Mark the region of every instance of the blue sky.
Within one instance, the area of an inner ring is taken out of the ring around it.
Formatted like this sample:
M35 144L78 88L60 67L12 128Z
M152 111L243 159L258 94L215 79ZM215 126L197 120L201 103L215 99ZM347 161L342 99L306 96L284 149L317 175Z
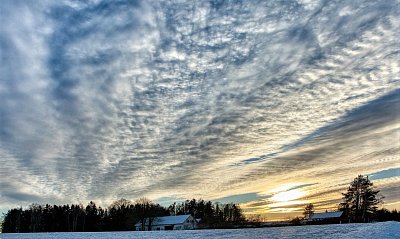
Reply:
M33 203L66 203L95 201L105 206L117 198L134 199L143 196L166 203L175 199L201 198L220 201L232 200L240 202L248 213L267 213L269 218L298 214L305 203L313 202L318 210L333 209L350 181L359 174L369 175L385 197L385 206L400 208L400 129L400 66L399 55L400 1L175 1L44 1L38 1L2 1L0 13L0 208L4 210L11 207Z

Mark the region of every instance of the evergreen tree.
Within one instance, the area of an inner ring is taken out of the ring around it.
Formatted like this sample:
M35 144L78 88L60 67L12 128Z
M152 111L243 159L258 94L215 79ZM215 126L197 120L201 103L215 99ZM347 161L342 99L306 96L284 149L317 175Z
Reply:
M305 206L303 214L306 219L310 218L310 217L314 212L314 205L311 203L310 203Z
M382 202L382 197L378 197L379 190L375 190L372 182L368 178L368 176L359 175L351 183L346 193L342 193L343 197L343 202L339 206L339 210L344 211L347 216L351 219L357 221L364 222L368 219L369 220L375 213L377 209L377 205Z
M90 202L86 207L85 210L86 215L85 218L85 226L84 230L87 231L98 231L100 226L101 217L102 217L101 213L102 209L101 208L97 209L97 207L95 203L91 201Z

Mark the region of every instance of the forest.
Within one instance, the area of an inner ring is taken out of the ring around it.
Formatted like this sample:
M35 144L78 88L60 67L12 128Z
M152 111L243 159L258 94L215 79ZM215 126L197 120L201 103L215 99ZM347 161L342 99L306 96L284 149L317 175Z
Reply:
M62 205L47 205L31 204L27 209L19 208L15 208L8 211L5 215L1 226L3 233L46 232L85 232L108 231L119 231L134 230L134 224L143 221L147 218L152 218L173 215L183 215L190 214L201 221L200 227L211 228L229 228L241 225L246 220L239 206L233 203L223 204L208 201L192 199L179 203L174 203L167 207L164 207L145 198L141 198L133 202L125 199L114 201L111 205L106 208L99 207L92 201L85 206L80 204Z

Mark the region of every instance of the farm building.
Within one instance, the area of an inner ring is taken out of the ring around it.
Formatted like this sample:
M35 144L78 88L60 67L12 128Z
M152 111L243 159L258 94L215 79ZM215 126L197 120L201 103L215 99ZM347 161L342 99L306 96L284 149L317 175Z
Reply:
M180 215L178 216L169 216L159 217L155 218L151 224L150 229L151 231L170 230L187 230L196 229L197 227L198 222L190 215ZM135 226L135 230L137 231L141 231L142 229L142 225L139 221ZM150 220L146 219L144 230L147 231L149 230L149 221Z
M341 211L337 211L339 212L331 212L317 213L311 214L310 219L309 217L308 222L322 222L333 223L337 223L341 222L342 216L343 216L343 212Z

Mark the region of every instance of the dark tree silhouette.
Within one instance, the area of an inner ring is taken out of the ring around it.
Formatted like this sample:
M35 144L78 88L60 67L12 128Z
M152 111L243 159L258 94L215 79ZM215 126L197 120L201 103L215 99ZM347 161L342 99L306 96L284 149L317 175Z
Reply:
M85 224L84 230L87 231L99 231L100 229L101 220L104 215L104 213L101 207L98 209L95 203L91 201L90 202L86 207L85 210L86 211Z
M310 217L314 212L314 205L311 203L310 203L305 206L303 214L306 219L310 218Z
M132 224L134 220L134 207L133 203L129 200L125 199L122 198L113 202L109 207L106 216L107 214L107 224L106 222L108 229L106 230L117 231L115 230L120 231L131 230L133 226L132 225Z
M377 210L375 217L375 220L380 221L400 221L400 212L399 212L395 209L394 209L391 211L387 210L389 209L382 208L382 209Z
M37 204L31 204L29 208L31 212L31 231L33 232L42 231L40 230L41 225L42 213L42 209L41 205Z
M364 222L372 218L375 213L377 209L377 205L382 202L382 197L378 195L379 190L375 190L372 182L368 178L368 176L359 175L351 183L346 193L342 193L343 197L343 202L339 206L339 210L344 211L347 216L351 219L357 221Z

